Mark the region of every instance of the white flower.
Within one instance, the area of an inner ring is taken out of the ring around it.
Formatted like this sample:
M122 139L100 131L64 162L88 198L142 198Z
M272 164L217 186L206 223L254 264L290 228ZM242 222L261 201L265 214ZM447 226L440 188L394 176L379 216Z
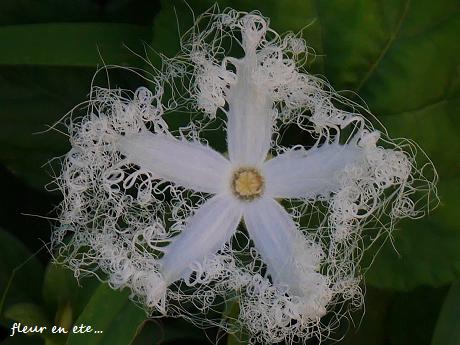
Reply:
M386 148L377 146L381 135L357 113L340 110L333 105L341 99L316 78L300 72L297 64L306 48L305 42L291 34L281 37L268 28L268 21L256 13L245 14L229 10L222 14L212 15L205 31L191 31L189 43L183 45L183 55L165 62L165 70L159 73L154 93L141 87L132 96L123 91L94 88L88 116L70 126L72 149L66 157L58 183L64 195L60 226L52 238L56 248L68 257L66 263L78 274L87 270L106 272L108 282L115 288L128 286L147 307L165 314L190 316L190 308L179 306L188 301L203 312L218 304L218 296L240 300L240 320L256 340L274 342L295 337L306 338L328 331L332 326L320 324L320 318L342 301L361 304L359 264L362 232L375 217L386 214L390 219L386 230L391 230L395 218L418 215L420 205L409 198L424 180L414 164L414 158L386 139ZM207 126L218 121L220 114L225 114L228 158L205 143L201 135ZM166 111L190 108L191 104L206 115L192 121L177 134L169 131L162 117ZM287 124L297 126L315 142L311 147L281 145L282 129ZM219 44L227 38L235 40L243 50L242 58L226 56ZM239 223L244 223L253 247L243 235ZM173 100L163 101L165 87ZM70 242L64 245L64 237L70 234Z

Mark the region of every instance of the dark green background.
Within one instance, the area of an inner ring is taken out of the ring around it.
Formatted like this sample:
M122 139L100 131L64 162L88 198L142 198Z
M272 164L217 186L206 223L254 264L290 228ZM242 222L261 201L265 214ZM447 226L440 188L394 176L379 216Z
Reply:
M1 0L0 5L0 253L0 303L1 344L115 344L197 344L212 343L219 339L222 344L237 344L235 337L224 337L216 330L202 331L181 320L162 319L144 321L144 313L127 299L128 292L114 292L95 280L83 280L79 288L71 273L49 264L50 257L46 248L53 222L30 214L53 218L55 214L53 210L60 200L59 194L45 191L45 186L58 171L54 164L42 166L54 157L64 154L70 148L65 136L53 131L40 134L78 103L86 99L94 71L102 63L146 67L130 50L144 56L145 46L173 56L178 48L178 28L172 5L175 5L182 33L191 23L192 14L183 1L99 0ZM460 2L456 0L311 0L257 1L229 0L218 2L222 8L229 6L244 10L259 10L271 19L271 26L279 32L303 30L303 34L317 55L308 62L309 72L326 77L334 88L368 107L387 128L391 137L407 137L415 140L434 162L439 174L440 207L421 220L402 222L393 235L394 250L389 240L366 275L366 307L357 312L333 334L340 344L367 345L460 345L460 224L459 220L460 166ZM36 336L7 337L13 321L34 324L58 324L87 323L104 332L100 335ZM134 88L144 83L130 74L113 72L111 86ZM208 8L213 2L189 0L189 5L197 15ZM97 80L100 85L108 84L102 74Z

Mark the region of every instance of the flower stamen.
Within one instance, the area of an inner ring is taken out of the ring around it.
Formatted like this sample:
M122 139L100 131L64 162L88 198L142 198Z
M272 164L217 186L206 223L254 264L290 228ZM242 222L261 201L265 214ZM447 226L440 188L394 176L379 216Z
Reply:
M233 173L232 182L231 184L234 195L240 199L248 201L260 197L263 192L264 188L264 179L258 170L254 168L240 168Z

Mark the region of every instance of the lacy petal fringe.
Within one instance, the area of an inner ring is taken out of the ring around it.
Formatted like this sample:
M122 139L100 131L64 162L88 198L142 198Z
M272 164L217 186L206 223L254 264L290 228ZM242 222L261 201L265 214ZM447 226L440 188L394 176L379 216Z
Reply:
M306 41L291 32L280 36L269 27L269 20L257 12L247 13L227 9L220 13L214 8L215 12L202 15L182 39L182 51L175 58L163 58L163 69L156 71L148 86L139 88L134 92L93 86L89 101L84 104L87 114L81 117L71 114L67 122L72 148L62 160L62 173L55 181L64 198L60 208L60 223L54 232L52 241L56 256L75 272L76 278L91 272L115 289L130 287L132 299L138 302L153 316L182 316L201 326L217 325L230 332L246 331L253 341L268 343L328 337L351 307L358 307L363 303L360 263L364 250L381 235L388 236L400 217L420 218L436 201L436 171L423 152L409 140L392 141L383 130L377 131L360 112L369 112L340 96L324 81L301 70L309 55ZM214 151L202 134L224 119L227 135L228 157ZM282 133L289 126L298 128L313 145L288 147L282 144ZM172 113L182 117L184 111L193 114L188 125L171 132L164 119L165 114ZM212 319L210 311L222 311L232 303L239 304L238 319ZM244 191L244 200L231 190L235 172L243 173L238 192Z

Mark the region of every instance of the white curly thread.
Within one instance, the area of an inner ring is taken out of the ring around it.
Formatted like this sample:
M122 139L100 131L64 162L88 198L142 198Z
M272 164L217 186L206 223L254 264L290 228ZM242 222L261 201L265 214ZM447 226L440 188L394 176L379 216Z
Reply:
M65 197L61 205L60 224L53 234L53 244L58 256L78 275L92 271L116 289L130 287L133 297L155 315L182 316L202 326L217 325L232 332L241 327L251 335L251 341L269 343L329 337L348 309L341 306L358 307L362 304L360 261L364 252L363 233L378 228L374 236L392 231L397 218L422 216L426 205L426 197L435 192L436 173L430 164L418 169L415 159L417 153L416 146L408 141L398 144L388 138L383 130L379 132L357 111L357 107L337 94L323 81L301 70L309 48L304 40L291 33L281 36L270 28L268 20L257 12L247 13L228 9L220 13L204 14L183 38L182 51L176 58L164 60L163 71L158 71L154 84L131 91L93 87L86 115L79 119L73 117L68 124L72 148L62 161L62 172L55 182ZM189 221L210 198L209 194L187 189L133 162L119 147L133 136L146 132L206 144L203 135L222 114L228 114L229 99L240 78L238 72L243 60L227 55L225 44L230 41L256 61L250 72L252 84L262 87L270 101L274 119L270 150L273 155L291 157L332 155L347 148L351 163L329 177L336 182L305 197L286 199L282 202L297 227L299 247L292 254L290 284L276 283L275 274L242 229L221 248L201 261L191 262L185 277L171 283L163 277L161 260L168 248L184 230ZM281 144L283 130L288 126L296 126L315 142L312 147L286 147ZM234 301L239 305L239 319L228 322L206 318L201 313L218 310ZM195 113L189 124L176 132L170 132L163 116L172 111ZM432 181L426 180L421 169L434 171ZM326 324L321 317L329 313L333 315ZM336 108L341 103L347 111Z

